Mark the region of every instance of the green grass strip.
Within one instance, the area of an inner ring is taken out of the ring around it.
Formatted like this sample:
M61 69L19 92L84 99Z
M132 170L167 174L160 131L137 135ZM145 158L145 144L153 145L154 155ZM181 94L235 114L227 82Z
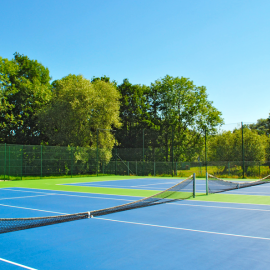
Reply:
M113 188L82 186L72 186L64 185L62 184L77 183L93 182L108 181L120 180L133 179L138 179L138 177L134 177L124 176L104 176L100 177L89 177L45 179L34 180L12 181L4 181L0 182L0 188L22 188L41 189L55 191L79 192L88 193L92 193L114 195L136 196L141 197L148 197L160 192L160 190L149 190L133 189ZM270 205L270 196L248 195L222 194L224 193L214 194L209 194L207 197L205 194L197 193L196 198L192 198L191 200L204 201L215 202L234 203L255 204L259 204ZM150 178L148 177L139 177L140 178Z

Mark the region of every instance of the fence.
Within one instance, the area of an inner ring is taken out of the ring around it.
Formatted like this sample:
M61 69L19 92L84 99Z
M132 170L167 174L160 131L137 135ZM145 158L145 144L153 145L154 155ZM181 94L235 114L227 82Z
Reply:
M144 153L154 151L151 149L142 149L138 148L134 149L113 149L112 154L110 159L104 159L102 153L103 149L75 147L39 146L2 144L0 147L0 173L1 179L11 179L38 178L60 176L71 177L81 175L98 175L102 174L150 176L173 176L184 177L188 176L192 173L196 173L197 177L205 177L206 170L210 173L220 177L239 178L245 177L254 178L260 178L270 174L270 162L250 161L245 161L243 167L243 161L224 161L194 162L169 161L150 160L150 154L146 160ZM156 152L162 152L157 147Z

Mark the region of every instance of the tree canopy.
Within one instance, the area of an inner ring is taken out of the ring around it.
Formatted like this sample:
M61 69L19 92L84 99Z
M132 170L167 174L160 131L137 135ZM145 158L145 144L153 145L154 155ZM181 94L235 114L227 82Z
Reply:
M208 153L209 160L216 161L242 161L242 129L236 129L233 131L225 131L219 134L209 137L208 149L209 155ZM243 131L244 133L244 157L245 161L263 161L267 158L268 137L264 135L259 135L257 131L250 129L246 127Z
M47 105L51 97L51 91L49 70L40 63L35 60L31 60L26 56L15 53L13 60L4 59L0 57L0 95L1 100L0 115L0 140L7 143L28 144L39 144L44 138L44 136L37 121L37 114L43 107Z
M110 83L98 80L92 82L80 75L71 75L71 74L59 80L52 82L52 98L50 103L40 112L39 117L40 122L48 139L49 145L62 145L79 146L83 147L88 146L93 146L96 142L96 134L97 129L111 129L112 126L116 127L120 127L119 110L119 100L120 96L116 88ZM106 135L100 138L100 144L104 147L112 148L114 141L113 135L109 131Z

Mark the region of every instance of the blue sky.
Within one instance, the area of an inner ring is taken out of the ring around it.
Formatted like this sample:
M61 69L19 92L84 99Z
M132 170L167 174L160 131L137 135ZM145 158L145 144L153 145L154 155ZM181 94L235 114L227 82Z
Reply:
M149 84L167 75L188 77L198 86L206 86L209 97L215 107L220 110L226 123L255 122L260 118L267 118L270 112L270 50L270 15L270 0L193 0L189 1L177 0L103 0L96 1L88 0L49 0L43 1L17 0L7 1L1 0L1 30L0 57L11 59L16 51L32 59L36 59L49 69L53 80L61 78L69 74L81 74L88 79L104 75L108 76L119 84L127 77L132 84Z

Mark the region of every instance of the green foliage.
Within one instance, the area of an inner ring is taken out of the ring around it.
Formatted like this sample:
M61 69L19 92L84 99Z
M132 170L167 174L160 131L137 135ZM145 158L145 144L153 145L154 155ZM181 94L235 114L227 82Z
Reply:
M72 146L91 147L96 147L96 139L97 129L111 129L112 126L116 127L120 127L119 110L119 100L120 96L113 84L98 80L91 82L80 75L69 75L59 80L54 81L52 90L53 96L49 105L42 110L39 115L39 119L43 126L45 133L49 139L48 141L50 145ZM102 132L99 137L99 147L108 149L104 155L104 159L109 159L111 154L111 150L114 144L114 135L109 132Z
M208 148L208 157L210 161L242 161L242 129L232 131L225 131L220 134L211 136L209 137ZM244 157L245 161L265 161L266 157L266 153L268 138L264 135L260 135L254 130L248 128L244 128Z
M206 128L210 131L215 131L215 127L222 123L221 113L212 105L212 102L207 99L206 88L203 86L197 87L192 81L187 78L181 77L172 77L168 75L163 78L163 79L155 81L151 86L151 97L150 101L151 107L150 113L152 117L152 122L159 127L160 133L159 144L167 148L171 146L172 142L170 134L174 133L174 138L173 145L176 150L174 154L176 160L182 161L194 159L202 149L203 145L203 135ZM167 156L165 160L169 160Z
M150 117L150 105L148 99L150 88L144 85L133 85L127 80L129 79L124 79L122 84L118 86L118 90L121 94L120 105L120 116L122 124L123 124L120 130L117 130L117 139L120 144L120 147L127 148L134 147L142 147L142 129L151 126Z
M26 56L15 53L13 60L4 59L0 57L0 96L1 100L0 109L0 138L1 142L10 143L33 144L39 144L45 138L37 121L37 114L43 107L47 105L51 97L50 82L49 70L35 60L31 60Z
M269 137L270 133L270 116L266 119L258 119L256 124L252 124L248 125L249 128L253 130L255 130L259 133L257 134L264 135L268 135Z

